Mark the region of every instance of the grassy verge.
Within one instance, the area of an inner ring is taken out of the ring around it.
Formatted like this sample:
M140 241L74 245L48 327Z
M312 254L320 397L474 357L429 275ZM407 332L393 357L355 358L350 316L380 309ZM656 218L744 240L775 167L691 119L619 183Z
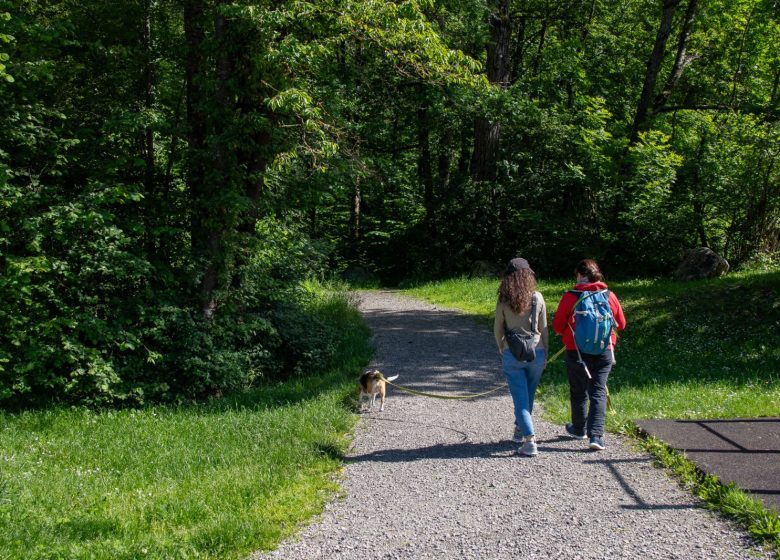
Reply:
M356 419L349 406L356 372L371 357L367 331L356 311L341 297L331 297L320 303L320 313L343 333L337 358L321 375L257 389L251 393L205 405L97 412L79 408L0 414L0 558L239 558L256 549L270 549L306 519L320 511L326 499L338 488L333 479Z
M720 279L685 283L666 280L639 280L611 283L610 287L621 298L628 324L618 343L617 364L610 377L609 387L615 411L607 417L608 430L635 433L633 420L645 418L727 418L776 416L780 410L780 271L734 273ZM775 544L780 543L780 522L777 515L731 486L722 486L710 477L702 477L685 458L668 450L660 443L649 440L645 447L716 509L742 521L752 534ZM481 322L492 324L498 281L482 279L455 279L412 287L410 293L438 304L462 309L474 315ZM562 359L549 366L542 379L540 394L548 419L562 424L569 419L568 384ZM550 319L563 292L571 287L571 282L544 281L539 287L547 302ZM562 345L556 336L550 351L554 352Z

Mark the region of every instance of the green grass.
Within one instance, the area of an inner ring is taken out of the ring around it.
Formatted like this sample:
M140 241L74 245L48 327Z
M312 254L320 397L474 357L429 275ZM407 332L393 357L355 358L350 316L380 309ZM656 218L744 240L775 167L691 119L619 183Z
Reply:
M609 387L615 413L606 415L608 429L638 436L633 420L645 418L682 418L691 419L777 416L780 412L780 271L754 271L730 274L725 278L694 282L677 282L669 280L639 280L611 283L610 287L621 299L628 324L618 343L617 364L610 376ZM720 484L716 478L704 474L681 454L671 450L657 439L637 440L639 444L654 455L659 463L673 472L683 484L705 500L710 507L739 521L751 535L768 543L780 554L780 517L761 503L733 486ZM440 305L458 308L474 315L477 320L492 325L498 280L456 279L412 287L408 292ZM546 369L539 391L548 419L561 424L570 419L568 385L563 360L559 359ZM562 293L571 287L570 282L541 282L539 288L546 299L550 321ZM557 338L550 346L553 353L562 345Z
M0 414L0 559L21 558L241 558L256 549L270 549L310 517L321 511L326 499L339 489L334 478L357 418L351 406L355 375L371 356L367 331L354 309L349 309L342 298L334 297L321 305L321 313L336 321L344 334L337 360L318 376L260 388L246 395L202 405L99 412L82 409L63 409Z

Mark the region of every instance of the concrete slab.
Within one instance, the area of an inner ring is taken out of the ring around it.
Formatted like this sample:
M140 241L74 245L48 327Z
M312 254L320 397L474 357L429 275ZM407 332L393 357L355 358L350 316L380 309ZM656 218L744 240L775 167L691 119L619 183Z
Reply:
M723 482L732 482L738 487L760 499L769 507L780 513L780 418L756 418L751 419L693 420L643 420L635 422L641 430L664 441L672 448L682 452L703 471L716 476Z

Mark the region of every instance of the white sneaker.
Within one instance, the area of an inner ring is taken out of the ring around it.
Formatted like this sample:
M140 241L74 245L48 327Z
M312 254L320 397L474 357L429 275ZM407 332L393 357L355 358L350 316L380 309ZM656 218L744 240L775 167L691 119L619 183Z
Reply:
M536 442L532 440L524 442L519 451L520 455L530 457L538 455L538 450Z

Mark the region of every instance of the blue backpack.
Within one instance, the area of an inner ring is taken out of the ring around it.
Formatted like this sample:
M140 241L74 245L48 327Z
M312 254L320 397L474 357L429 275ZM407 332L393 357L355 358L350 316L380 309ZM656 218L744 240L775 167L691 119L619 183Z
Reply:
M571 291L580 297L571 310L575 318L574 338L577 347L580 352L593 355L600 355L609 347L611 340L611 335L615 322L609 302L609 293L607 289L593 291Z

